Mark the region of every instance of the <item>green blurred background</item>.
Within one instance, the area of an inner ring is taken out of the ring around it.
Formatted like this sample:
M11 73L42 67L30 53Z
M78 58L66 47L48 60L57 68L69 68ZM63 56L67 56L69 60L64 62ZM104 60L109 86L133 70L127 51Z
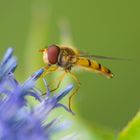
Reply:
M75 105L77 109L77 116L81 118L89 127L101 126L118 131L127 124L127 123L135 114L139 110L140 104L140 86L139 88L140 80L140 26L140 1L136 0L99 0L101 1L93 0L88 0L84 1L78 0L34 0L14 0L10 1L6 0L0 0L0 55L10 46L15 47L15 53L18 58L19 65L16 73L17 77L21 81L25 80L27 76L37 69L43 66L41 55L36 51L48 45L56 43L59 44L63 42L61 31L61 25L63 29L63 21L67 22L70 28L71 37L69 41L80 50L100 55L129 58L132 61L122 61L98 60L98 61L112 70L114 74L114 78L109 80L99 75L88 72L81 72L76 74L82 84L79 92L75 98Z

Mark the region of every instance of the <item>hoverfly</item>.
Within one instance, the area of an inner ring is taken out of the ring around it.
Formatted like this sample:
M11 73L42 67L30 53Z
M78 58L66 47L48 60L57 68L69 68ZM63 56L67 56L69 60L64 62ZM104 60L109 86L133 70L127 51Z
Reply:
M71 71L73 68L77 66L82 69L84 68L84 69L101 74L107 77L107 78L111 78L113 77L113 73L107 68L105 67L90 58L94 58L111 59L118 59L116 58L102 56L90 55L83 53L82 53L74 48L73 48L66 46L61 46L54 44L52 45L51 45L47 48L46 48L39 50L39 51L43 53L43 60L46 65L45 67L46 73L50 73L56 71L60 68L62 68L64 72L59 78L60 80L57 86L53 91L57 89L63 80L67 73L68 75L68 72L75 81L76 81L78 86L75 89L69 98L69 108L71 111L71 102L72 98L77 92L80 86L80 82L76 77Z

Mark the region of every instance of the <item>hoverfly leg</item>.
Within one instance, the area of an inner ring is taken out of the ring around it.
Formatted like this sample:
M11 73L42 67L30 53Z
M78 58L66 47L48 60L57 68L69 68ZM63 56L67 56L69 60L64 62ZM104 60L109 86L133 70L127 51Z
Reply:
M56 79L60 81L58 83L56 87L57 88L52 89L51 92L52 92L56 90L60 87L60 85L64 79L66 75L66 72L65 72L58 78ZM51 83L54 84L56 80L53 80ZM50 84L50 85L51 85L52 84Z
M76 89L75 89L69 98L69 108L72 112L71 105L72 101L72 97L76 95L77 94L81 84L79 80L77 78L73 73L69 72L69 73L74 80L76 81L77 85Z
M45 70L43 74L40 76L43 78L48 74L49 74L56 71L58 68L59 67L54 66L56 67L52 66L48 66L50 65L46 66L45 65L44 70Z
M53 66L48 66L50 65L44 67L45 71L41 76L43 78L48 74L49 74L56 71L58 68L59 67ZM46 94L46 92L41 95L41 96L45 96ZM48 87L48 86L47 85L47 87ZM50 92L51 92L51 91L50 90Z
M55 88L49 91L51 91L52 92L58 89L59 88L62 81L63 80L60 80L57 85L56 88Z

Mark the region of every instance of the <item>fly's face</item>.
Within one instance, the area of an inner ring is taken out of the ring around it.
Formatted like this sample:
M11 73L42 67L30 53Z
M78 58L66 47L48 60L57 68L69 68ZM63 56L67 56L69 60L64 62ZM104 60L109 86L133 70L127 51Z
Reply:
M43 59L44 63L49 64L48 58L48 54L47 49L44 49L43 54Z
M51 45L47 48L42 50L43 54L43 59L44 63L51 65L56 64L58 62L58 58L60 50L60 48L56 45Z

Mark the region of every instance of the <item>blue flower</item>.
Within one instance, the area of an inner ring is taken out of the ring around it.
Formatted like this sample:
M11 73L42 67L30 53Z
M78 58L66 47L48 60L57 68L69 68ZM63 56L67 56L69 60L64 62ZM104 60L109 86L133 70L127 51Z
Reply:
M55 131L55 125L57 121L57 118L51 121L52 122L44 123L45 122L47 118L49 113L54 109L58 107L62 107L69 112L72 113L65 105L59 103L59 101L71 91L73 87L72 85L67 86L63 91L58 94L54 94L53 96L50 96L50 91L46 81L44 79L44 83L47 89L46 96L44 99L41 95L40 97L40 92L35 89L35 84L37 79L43 74L44 70L43 68L38 70L32 75L22 84L17 81L14 76L14 72L17 66L17 61L15 57L13 55L13 49L9 48L6 53L2 60L1 62L0 60L0 140L49 140L51 139L51 135L54 134L53 128ZM35 98L35 99L39 101L39 104L33 108L28 107L28 102L26 98L26 96L31 96Z

